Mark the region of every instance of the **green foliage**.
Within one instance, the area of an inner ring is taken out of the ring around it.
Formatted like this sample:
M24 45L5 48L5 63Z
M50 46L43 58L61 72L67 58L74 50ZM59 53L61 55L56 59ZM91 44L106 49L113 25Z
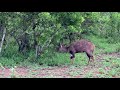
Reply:
M39 59L38 61L41 65L41 63L49 66L57 66L61 65L68 64L70 63L69 56L68 54L60 54L58 53L52 54L53 56L50 55L50 53L47 53L46 57L44 57L44 56Z
M37 70L39 69L52 68L53 66L60 67L67 66L69 69L66 73L72 77L78 77L81 75L88 78L97 77L101 78L108 77L108 78L120 76L120 59L119 57L109 54L120 52L120 13L118 12L0 12L0 45L3 34L3 30L6 29L6 33L5 40L3 44L3 47L2 52L0 56L0 67L1 69L5 69L5 67L11 67L12 72L11 77L12 77L16 76L14 70L15 70L14 66L22 66L32 68L29 75L28 76L28 77L32 77L33 75L38 74L38 72L34 72L32 71L33 69ZM96 59L94 68L89 67L91 66L86 66L88 63L88 58L85 53L80 53L75 55L74 65L71 65L70 60L70 54L66 53L60 53L56 51L56 46L57 48L59 44L64 44L68 45L72 42L76 40L82 38L87 39L93 42L96 46L94 54L95 54ZM19 52L18 53L18 49L19 47L17 41L16 43L16 38L25 33L28 33L29 35L30 50L26 51L25 53ZM37 45L38 45L42 48L42 52L38 58L35 58L35 48L33 48L36 39L37 43ZM54 77L54 75L49 75L51 76L44 76L47 77ZM99 60L98 56L101 55L100 60ZM90 69L86 71L85 72L86 68ZM99 66L96 68L97 64ZM11 35L14 34L14 37ZM18 76L21 77L23 76Z
M13 59L2 57L0 59L0 63L4 66L9 67L17 65L16 64L16 63Z
M65 64L65 63L69 64L69 56L68 54L64 54L56 53L56 48L60 43L67 44L67 45L73 41L82 38L80 37L85 38L91 41L95 44L96 48L95 54L100 53L104 53L119 52L120 50L120 36L119 38L120 30L119 31L120 23L120 13L116 12L0 12L0 17L1 25L6 28L7 32L6 37L5 36L6 42L5 41L4 44L1 59L5 58L5 60L9 59L13 61L10 61L14 63L19 63L26 60L27 61L32 62L32 63L37 61L41 64L43 64L52 65L50 66ZM30 51L27 51L25 56L23 54L18 52L18 46L15 40L11 35L12 32L14 34L16 38L25 33L26 31L29 35ZM35 40L36 40L38 45L42 47L43 51L43 52L40 57L36 61L35 56L35 49L33 49L33 45ZM82 54L78 55L77 53L76 57L75 64L85 65L88 61L85 54ZM2 28L0 31L0 39L1 41L2 32ZM8 60L8 65L10 62ZM4 66L6 64L4 63L3 63ZM2 63L2 59L1 62Z

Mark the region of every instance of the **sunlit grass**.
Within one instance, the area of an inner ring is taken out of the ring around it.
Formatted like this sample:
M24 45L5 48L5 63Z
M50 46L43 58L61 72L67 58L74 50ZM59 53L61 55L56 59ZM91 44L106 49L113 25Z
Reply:
M14 66L21 67L25 67L29 68L29 72L27 77L31 78L32 77L39 73L37 72L33 72L33 70L37 70L48 69L55 67L62 67L66 66L68 69L69 70L64 73L70 75L71 77L75 77L80 75L81 73L82 75L82 77L89 78L97 77L100 78L106 78L119 77L120 75L120 57L114 57L109 55L110 53L119 52L120 50L120 43L111 43L113 44L108 43L107 39L102 38L95 36L86 36L86 38L93 42L95 44L96 48L94 53L95 55L95 64L100 66L97 67L97 68L93 66L93 70L92 67L89 72L83 73L85 67L89 67L90 65L87 66L88 62L88 58L86 54L84 53L76 53L75 56L74 62L72 65L70 59L70 54L68 53L51 52L47 53L43 56L42 56L37 59L34 58L34 52L29 52L27 57L26 57L21 54L17 52L17 47L11 48L6 50L7 52L2 54L4 55L1 57L0 58L0 63L2 67L5 67L14 68ZM45 78L55 78L58 76L51 75L49 76L42 76ZM101 57L102 61L98 60L97 62L97 55L101 55L103 54L105 55ZM24 76L20 76L14 75L19 78L23 77ZM96 69L97 74L95 74L94 69ZM57 77L61 77L63 76L59 76ZM11 50L14 49L13 51ZM78 69L80 70L77 70Z

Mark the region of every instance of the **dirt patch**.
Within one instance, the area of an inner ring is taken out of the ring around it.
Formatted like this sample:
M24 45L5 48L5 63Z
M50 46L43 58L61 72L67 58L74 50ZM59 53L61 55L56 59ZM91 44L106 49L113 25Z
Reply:
M100 54L96 55L96 59L99 60L99 59L103 59L103 57L109 56L115 58L120 58L120 53L116 52L114 53L102 54Z
M5 78L9 77L11 73L11 71L7 68L3 69L0 69L0 77L3 78L1 77Z
M10 78L14 75L15 78L81 78L92 77L92 78L96 77L94 78L98 77L100 76L100 77L104 77L105 74L106 75L108 74L104 72L110 71L111 68L109 67L104 67L104 70L100 70L100 69L102 66L101 62L104 61L104 57L108 56L109 57L116 58L120 58L120 53L112 53L108 54L104 54L96 55L95 67L94 65L78 66L71 65L69 66L63 66L59 67L61 66L58 67L58 66L46 68L42 67L44 68L32 69L34 68L19 67L17 67L14 69L14 73L12 69L11 71L11 68L6 68L0 69L0 77L3 78ZM116 77L120 77L118 76L113 75L114 79ZM104 76L101 76L99 75L103 75Z

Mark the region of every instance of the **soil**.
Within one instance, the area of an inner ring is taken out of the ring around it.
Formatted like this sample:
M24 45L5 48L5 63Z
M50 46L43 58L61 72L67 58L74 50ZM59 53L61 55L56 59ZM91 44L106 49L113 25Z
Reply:
M89 64L91 65L79 66L72 65L66 66L58 66L43 68L45 67L36 69L24 67L17 67L14 69L14 73L12 69L8 68L0 68L0 78L83 78L90 77L95 78L99 77L99 75L104 73L105 72L100 72L99 69L100 68L102 67L102 62L103 62L105 57L116 58L120 58L120 53L112 53L108 54L100 54L96 55L96 58L94 64L92 63ZM103 69L107 71L111 69L110 67L106 67ZM116 78L120 77L120 76L114 76L112 77Z

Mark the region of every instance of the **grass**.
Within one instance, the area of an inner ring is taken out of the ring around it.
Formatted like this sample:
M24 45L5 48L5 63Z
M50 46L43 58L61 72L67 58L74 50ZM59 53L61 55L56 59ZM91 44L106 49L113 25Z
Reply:
M85 38L91 41L95 44L96 48L96 53L95 51L96 54L105 53L109 53L116 52L120 51L120 43L111 43L113 44L109 43L108 44L108 40L104 38L102 38L98 36L90 35L92 36L86 36Z
M11 48L12 47L8 47L8 49L6 49L6 53L3 53L3 56L0 57L0 68L8 67L9 68L14 68L15 66L20 67L25 67L29 68L29 75L26 77L32 77L37 74L39 73L37 72L33 72L33 70L37 70L48 69L55 67L57 68L61 67L61 68L65 66L70 69L67 69L69 70L64 72L64 73L69 75L72 77L76 77L81 75L81 77L90 78L96 77L101 78L107 78L116 77L120 77L120 57L114 57L108 54L115 52L119 52L120 50L120 43L113 43L111 44L107 42L107 39L102 38L95 36L87 36L84 38L88 39L94 43L96 47L95 52L95 56L104 54L105 55L101 57L102 61L101 62L97 61L96 60L95 65L99 65L98 67L94 67L92 68L88 66L87 66L88 60L88 58L85 53L81 53L75 54L76 58L75 56L74 64L72 65L71 66L70 59L70 54L68 53L57 53L59 52L52 53L54 52L50 53L50 52L45 54L45 56L39 57L35 62L34 56L34 52L30 52L28 56L26 57L17 52L17 47L15 46ZM50 74L49 76L43 76L46 78L54 78L58 77ZM83 69L87 68L88 67L89 70L84 73L85 70ZM11 75L11 77L14 77L14 71ZM17 77L21 77L23 76L19 76ZM61 77L63 76L58 76Z
M1 57L0 58L0 63L4 66L13 66L17 64L22 64L24 66L28 66L29 64L38 63L41 65L54 66L69 65L70 65L70 54L68 53L56 53L58 52L53 53L53 52L51 53L50 51L43 56L38 58L39 59L35 61L34 54L34 53L32 50L27 57L26 57L16 51L19 49L15 46L9 46L6 50L6 52L2 54L4 55ZM99 38L101 37L90 35L92 36L87 36L84 38L88 39L94 43L96 47L94 54L96 55L99 54L107 53L118 52L120 49L120 43L114 44L109 44L105 38ZM76 57L74 61L74 65L82 66L87 65L88 61L88 58L85 53L75 54Z
M92 72L88 72L85 76L85 78L92 78L93 77L93 73Z

